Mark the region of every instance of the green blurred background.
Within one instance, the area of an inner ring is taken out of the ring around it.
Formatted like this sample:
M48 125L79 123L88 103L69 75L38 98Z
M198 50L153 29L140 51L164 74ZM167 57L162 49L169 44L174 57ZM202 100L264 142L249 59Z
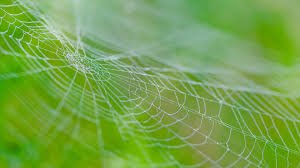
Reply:
M300 35L298 19L300 2L289 0L229 0L225 1L181 0L139 0L124 1L120 0L55 0L51 1L23 0L1 0L0 6L0 167L175 167L299 167L300 150L299 79L299 43Z

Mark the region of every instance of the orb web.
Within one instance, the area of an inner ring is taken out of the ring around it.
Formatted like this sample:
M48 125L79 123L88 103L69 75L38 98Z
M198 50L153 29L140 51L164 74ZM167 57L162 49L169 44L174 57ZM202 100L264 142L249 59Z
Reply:
M187 70L172 64L167 64L165 60L142 49L134 51L125 51L113 44L106 45L105 39L86 37L77 32L65 32L56 27L52 23L33 1L29 2L19 0L0 3L0 46L1 58L20 68L12 69L1 63L0 80L5 81L15 79L31 79L35 81L34 87L42 93L26 95L23 90L13 90L22 106L37 124L32 124L28 118L20 119L20 124L42 137L47 137L44 143L48 144L61 134L66 135L83 146L100 154L115 155L142 167L250 167L299 167L300 147L299 98L280 93L273 89L261 86L247 76L222 73L215 73ZM110 141L110 134L118 135L120 147ZM159 44L147 48L159 51L164 47ZM242 83L243 87L232 85L232 83ZM20 125L12 125L12 129L20 127ZM133 151L126 150L125 146L134 149ZM11 115L21 116L17 111ZM152 11L144 5L145 11ZM195 59L187 56L186 59Z

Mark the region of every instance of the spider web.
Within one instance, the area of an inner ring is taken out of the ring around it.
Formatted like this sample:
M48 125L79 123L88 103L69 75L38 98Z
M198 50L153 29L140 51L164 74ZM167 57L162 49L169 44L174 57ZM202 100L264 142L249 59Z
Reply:
M174 32L177 37L166 37L157 44L150 47L134 50L127 50L114 42L110 43L108 38L101 38L95 34L84 34L78 24L73 31L62 28L43 12L40 6L33 1L12 1L8 0L0 3L0 49L2 57L0 81L17 80L24 82L24 89L17 89L12 92L17 98L23 111L16 110L11 115L16 117L21 115L25 116L17 123L13 122L11 127L28 129L20 132L25 135L30 130L40 137L45 137L44 145L54 143L56 136L64 134L81 145L102 155L111 155L120 157L139 167L295 167L299 166L300 148L299 100L297 96L293 96L278 91L281 86L269 86L258 83L252 78L242 73L234 73L228 70L223 61L212 69L183 66L167 54L169 48L174 49L168 41L183 39L178 31ZM195 58L186 56L186 60L193 62ZM76 23L80 23L80 16L76 15ZM280 67L274 63L269 64L278 67L278 71L282 72ZM133 7L128 5L125 10L129 10ZM271 75L260 74L262 78ZM27 87L26 82L33 86ZM74 1L75 6L80 1ZM253 72L253 68L247 71Z

